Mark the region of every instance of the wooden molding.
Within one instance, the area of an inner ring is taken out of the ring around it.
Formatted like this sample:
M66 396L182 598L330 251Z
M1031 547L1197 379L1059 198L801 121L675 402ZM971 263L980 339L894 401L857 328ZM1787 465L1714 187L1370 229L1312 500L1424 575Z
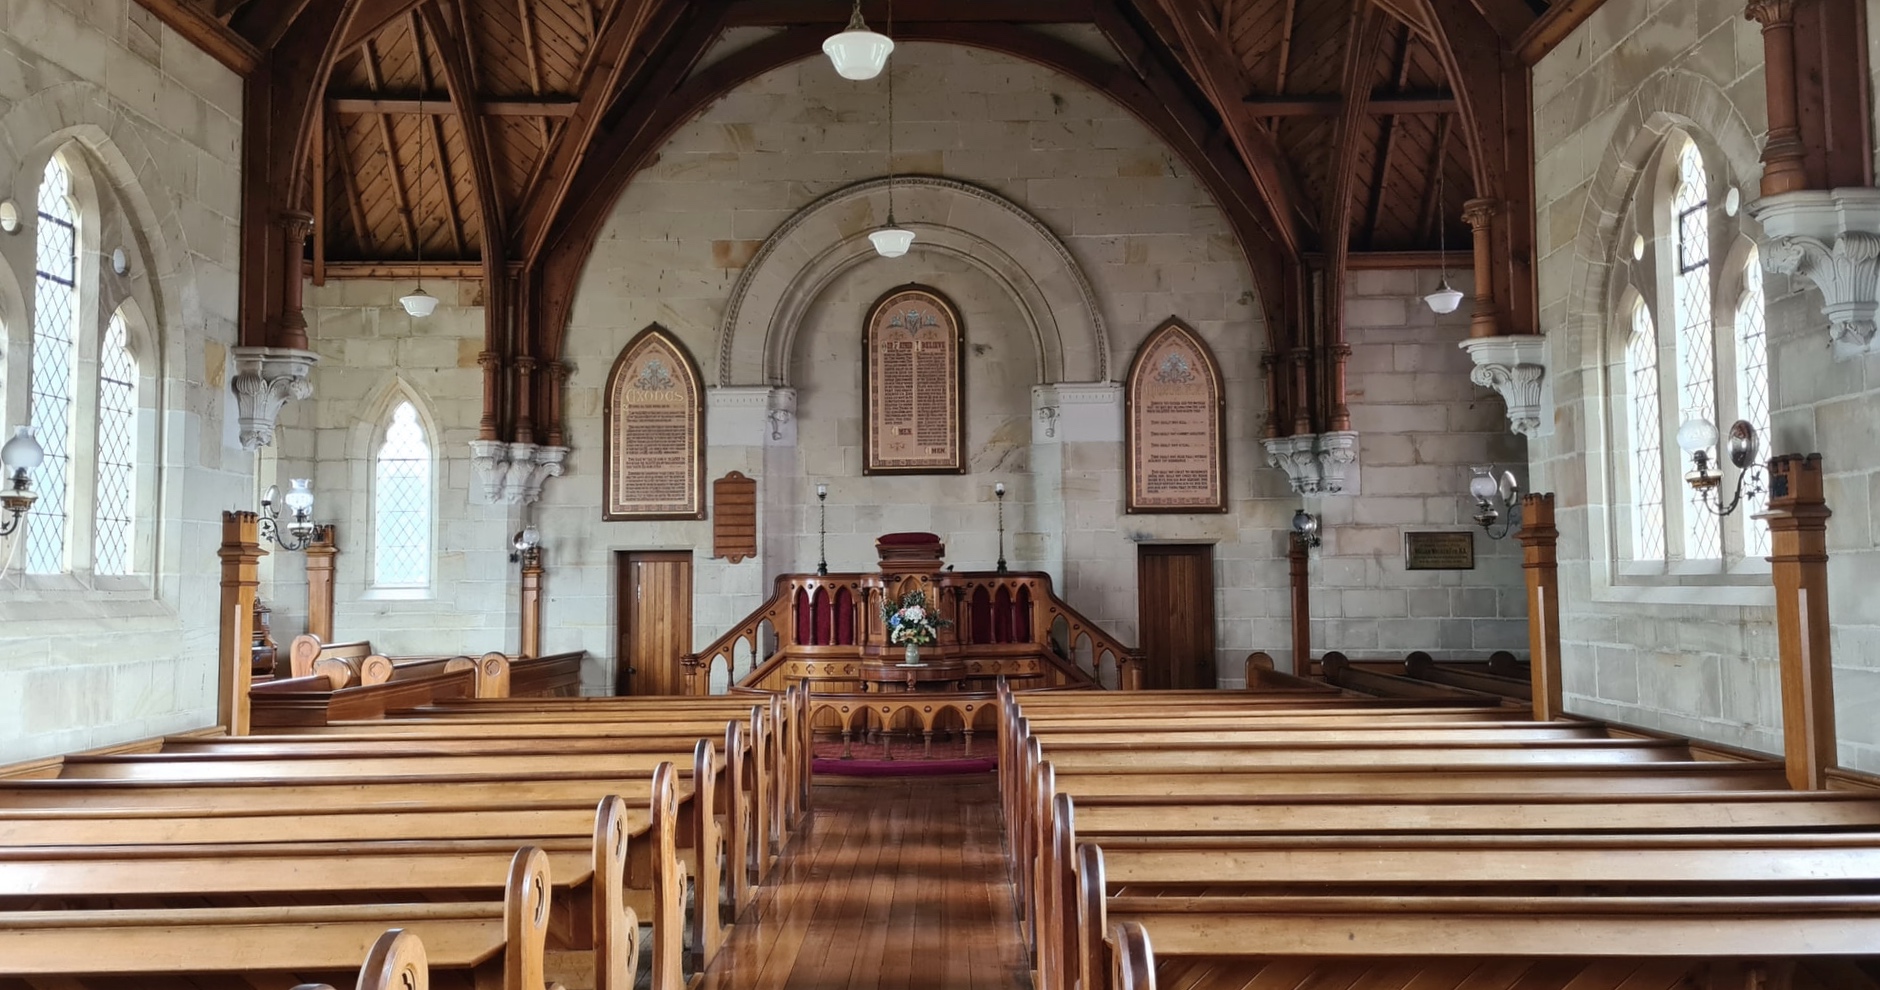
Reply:
M1523 64L1532 67L1562 43L1570 33L1601 7L1605 0L1556 0L1545 13L1514 41L1514 51Z
M263 56L261 51L233 30L211 16L207 11L188 0L135 0L138 4L153 13L168 26L228 69L244 77L255 71L261 63Z

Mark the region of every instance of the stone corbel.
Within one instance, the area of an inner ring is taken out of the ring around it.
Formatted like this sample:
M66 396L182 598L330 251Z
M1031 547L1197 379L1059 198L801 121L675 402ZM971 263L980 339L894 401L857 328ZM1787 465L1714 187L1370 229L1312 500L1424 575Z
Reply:
M1750 205L1749 213L1761 223L1769 239L1760 253L1764 267L1772 273L1806 276L1821 293L1835 358L1843 361L1876 350L1876 326L1880 319L1880 188L1843 188L1831 190L1802 190L1763 197Z
M310 378L312 367L320 361L317 354L306 350L253 346L238 346L232 349L236 372L231 385L236 395L241 443L246 450L272 445L280 412L288 401L308 399L314 393Z
M1288 437L1268 438L1261 441L1267 452L1268 465L1285 471L1293 492L1304 495L1334 495L1353 494L1349 469L1357 462L1358 434L1349 430L1319 434L1301 434Z
M1475 366L1470 375L1472 383L1494 390L1503 398L1511 428L1517 434L1532 437L1540 434L1542 424L1543 390L1547 369L1545 338L1538 335L1508 335L1466 339L1459 344L1468 353Z
M774 443L794 442L795 438L791 426L795 419L796 393L794 389L772 388L766 398L767 406L766 418L770 428L770 440Z
M529 443L510 443L493 440L475 440L470 443L476 486L474 490L481 504L531 504L539 500L544 484L549 478L562 476L570 448Z

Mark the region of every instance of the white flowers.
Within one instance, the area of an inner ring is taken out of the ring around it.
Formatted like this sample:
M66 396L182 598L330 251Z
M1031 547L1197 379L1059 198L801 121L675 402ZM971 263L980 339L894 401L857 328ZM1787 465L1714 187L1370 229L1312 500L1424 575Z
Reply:
M910 606L902 611L902 615L906 620L917 623L923 620L926 614L924 609L919 606Z

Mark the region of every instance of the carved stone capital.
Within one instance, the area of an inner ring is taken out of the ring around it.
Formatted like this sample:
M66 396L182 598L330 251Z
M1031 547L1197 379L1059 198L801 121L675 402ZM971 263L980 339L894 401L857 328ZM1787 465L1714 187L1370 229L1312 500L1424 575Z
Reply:
M1766 27L1793 22L1794 0L1749 0L1745 8L1745 17Z
M1773 273L1806 276L1820 292L1836 359L1844 360L1875 351L1876 324L1880 321L1880 188L1847 188L1831 190L1804 190L1763 197L1750 206L1750 214L1762 224L1769 238L1761 253L1764 268Z
M303 243L311 234L314 226L313 214L302 211L280 211L276 216L275 221L292 243L297 244Z
M1495 390L1504 399L1511 428L1517 434L1530 437L1540 434L1542 423L1543 387L1547 371L1545 339L1538 335L1509 335L1467 339L1458 345L1468 352L1475 366L1470 375L1472 383Z
M1489 198L1468 199L1463 205L1462 218L1473 230L1479 230L1487 227L1500 209L1500 201Z
M473 493L481 504L531 504L539 500L545 481L564 474L564 462L571 449L565 447L547 446L530 443L511 443L494 440L472 440L470 446L476 481Z
M288 401L310 398L313 393L310 377L313 366L321 359L313 352L293 349L249 346L236 346L232 351L236 371L231 384L236 395L241 443L246 450L272 445L280 412Z
M1317 434L1299 434L1287 437L1266 438L1261 441L1267 452L1268 465L1283 470L1287 475L1292 491L1304 495L1330 495L1355 494L1350 483L1350 468L1356 464L1358 455L1358 434L1350 430Z

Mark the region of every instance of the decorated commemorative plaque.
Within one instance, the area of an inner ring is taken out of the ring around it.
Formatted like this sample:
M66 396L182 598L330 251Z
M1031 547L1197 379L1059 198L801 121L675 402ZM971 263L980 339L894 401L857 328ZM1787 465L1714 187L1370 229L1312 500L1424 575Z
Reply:
M936 291L911 284L892 291L875 303L864 326L865 470L867 474L957 474L965 471L962 391L963 347L961 326L955 308Z
M610 374L606 392L604 463L604 519L611 520L699 519L705 517L703 389L697 367L682 343L655 323L639 334L623 349Z
M1127 511L1131 513L1226 512L1224 427L1225 403L1221 374L1210 350L1196 332L1172 317L1144 340L1133 360L1127 382L1127 428L1126 433Z
M1474 570L1474 531L1411 531L1405 533L1405 570Z

